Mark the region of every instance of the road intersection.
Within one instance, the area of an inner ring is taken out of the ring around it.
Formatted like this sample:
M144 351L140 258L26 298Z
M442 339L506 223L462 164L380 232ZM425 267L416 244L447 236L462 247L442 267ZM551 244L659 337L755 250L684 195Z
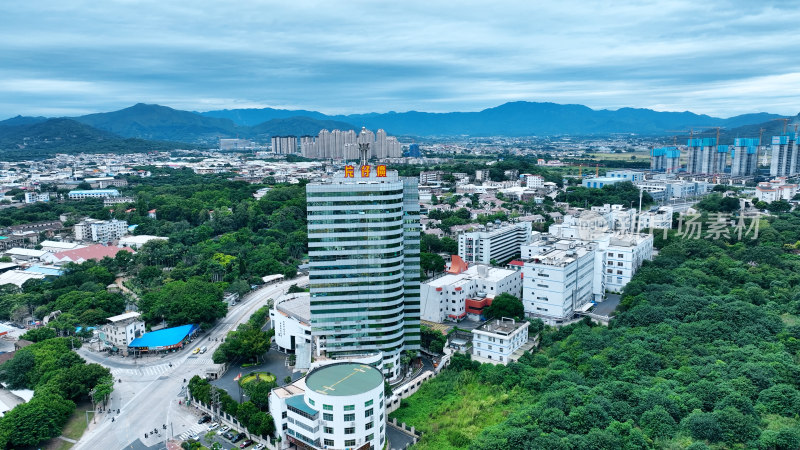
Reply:
M265 305L270 298L274 299L285 293L292 284L305 283L308 277L301 277L266 286L248 294L215 326L194 340L191 345L176 353L134 359L103 355L81 348L78 353L90 363L98 363L109 368L117 381L106 412L96 418L97 423L92 425L74 447L77 450L87 449L166 448L165 442L168 438L183 436L195 431L199 414L192 408L185 405L181 392L185 392L186 382L194 375L204 376L207 367L212 364L211 355L228 332L247 320L256 310ZM203 354L190 354L193 348L207 346L209 350Z

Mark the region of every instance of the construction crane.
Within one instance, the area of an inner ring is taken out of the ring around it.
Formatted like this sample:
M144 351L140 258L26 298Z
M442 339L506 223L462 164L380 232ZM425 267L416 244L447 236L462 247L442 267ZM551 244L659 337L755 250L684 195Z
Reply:
M782 134L786 135L786 130L788 123L793 119L789 118L776 118L778 119L773 119L771 120L779 121L783 121L783 129Z
M759 132L759 136L758 147L757 151L760 152L762 151L762 140L763 132L767 130L766 129L762 127ZM763 152L762 161L761 165L767 166L768 162L767 155L765 149Z

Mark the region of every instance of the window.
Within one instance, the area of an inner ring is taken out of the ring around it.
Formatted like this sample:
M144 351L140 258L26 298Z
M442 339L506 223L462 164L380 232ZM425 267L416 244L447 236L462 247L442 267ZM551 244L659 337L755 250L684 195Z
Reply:
M333 415L332 413L323 413L323 420L328 421L332 421L334 420Z
M366 440L369 441L373 440L374 438L374 433L372 434L370 434L366 436Z
M283 411L282 414L282 418L285 419L287 418L287 411Z
M347 422L351 422L355 420L355 414L351 414L353 413L349 414L345 414L344 417L344 421Z
M344 411L353 411L355 409L355 405L345 405L344 407Z
M618 254L618 256L617 254L618 258L623 258L623 254Z
M326 411L331 411L333 410L333 406L331 405L323 404L323 409Z
M370 401L365 402L365 407L368 407L373 405L373 400L368 400Z
M308 400L310 404L310 405L315 406L315 401L311 399L308 399Z
M623 273L621 270L618 270L617 273L619 275Z
M330 439L324 439L324 445L328 446L332 446L334 445L334 441Z
M372 408L365 410L365 417L371 417L373 414L373 408Z
M607 269L607 273L613 273L613 269Z
M369 430L369 429L373 428L374 424L374 422L369 422L365 424L365 430Z
M323 428L324 433L327 434L333 434L333 428L331 427L327 427L327 426Z
M609 257L613 257L614 255L614 253L609 252L608 255Z
M347 435L351 434L355 434L355 428L353 427L349 427L345 428L345 434Z
M345 447L354 447L356 442L355 439L344 440L345 444Z

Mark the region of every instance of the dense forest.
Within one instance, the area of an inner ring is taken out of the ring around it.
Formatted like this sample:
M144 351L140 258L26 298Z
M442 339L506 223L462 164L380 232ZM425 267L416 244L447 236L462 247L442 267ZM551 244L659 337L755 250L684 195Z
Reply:
M647 262L625 288L618 316L606 328L586 321L557 329L549 327L542 331L540 349L507 366L482 365L457 354L450 367L409 399L392 416L424 432L419 449L571 449L722 448L800 449L800 258L795 247L800 238L800 212L762 219L757 240L730 233L730 239L686 239L671 232L666 241L657 236L660 253L653 262Z

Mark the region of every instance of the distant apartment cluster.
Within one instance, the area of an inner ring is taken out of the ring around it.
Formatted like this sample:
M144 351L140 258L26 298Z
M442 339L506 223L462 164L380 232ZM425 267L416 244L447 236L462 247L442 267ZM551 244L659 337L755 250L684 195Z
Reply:
M762 149L760 138L735 138L732 145L720 145L717 138L692 138L687 141L685 157L685 174L723 174L728 173L733 177L750 177L758 173L759 156ZM785 133L771 138L771 148L770 175L775 177L800 175L800 160L798 156L798 133ZM669 173L676 173L683 170L681 162L682 151L675 146L654 148L651 152L651 170Z
M380 129L375 133L363 127L359 134L352 130L343 131L339 130L329 131L325 129L321 130L317 137L309 136L300 137L301 155L308 158L354 161L359 158L358 144L369 144L370 150L370 157L380 159L402 157L402 146L395 137L388 136L384 130Z

